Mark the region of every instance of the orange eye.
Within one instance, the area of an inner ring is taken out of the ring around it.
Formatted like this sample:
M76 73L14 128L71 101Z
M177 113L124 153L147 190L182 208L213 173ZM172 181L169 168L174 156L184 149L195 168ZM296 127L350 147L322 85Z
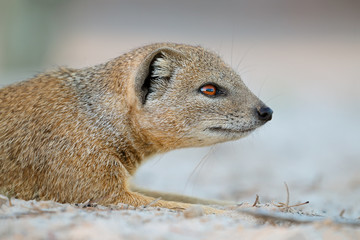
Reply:
M203 94L212 96L216 95L217 91L216 87L210 84L206 85L200 88L200 90Z

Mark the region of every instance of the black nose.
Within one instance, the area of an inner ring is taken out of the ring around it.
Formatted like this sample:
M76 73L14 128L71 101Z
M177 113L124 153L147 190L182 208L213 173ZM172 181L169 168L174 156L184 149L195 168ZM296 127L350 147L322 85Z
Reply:
M258 116L260 120L265 121L269 121L273 118L272 117L273 112L271 108L264 106L259 109L257 109Z

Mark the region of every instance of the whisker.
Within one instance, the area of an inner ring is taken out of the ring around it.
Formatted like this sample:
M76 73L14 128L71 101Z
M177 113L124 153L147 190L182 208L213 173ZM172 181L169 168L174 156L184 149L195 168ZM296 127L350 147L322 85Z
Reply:
M244 53L240 59L240 60L235 69L237 71L238 71L240 64L243 63L244 60L247 55L252 47L253 46L251 46L247 48Z
M263 78L265 79L263 80L259 90L258 92L258 96L259 98L262 92L263 87L268 79L267 78Z
M190 180L194 175L197 170L201 170L202 167L199 166L203 166L205 162L214 151L215 150L215 146L211 146L211 147L206 155L203 157L202 158L193 170L189 176L187 180L184 188L184 193L186 189L190 182Z
M151 166L154 167L156 165L164 158L165 154L161 154L163 155L159 155L161 156L156 160L153 162Z
M281 94L278 94L274 96L269 99L268 99L265 101L264 101L266 104L270 102L270 101L274 101L273 100L284 95L284 93L279 93Z
M212 155L215 151L215 149L216 145L212 145L210 149L206 156L200 165L197 171L196 170L197 174L195 175L194 176L194 183L196 183L198 178L199 178L200 174L200 173L202 169L208 162L207 160L209 159L211 153Z
M163 154L151 165L154 166L156 165L164 158L165 154ZM187 133L185 132L184 134L175 141L175 144L179 142L180 140L184 139L184 138Z
M232 33L231 46L231 54L230 52L231 56L231 67L233 67L233 52L234 38L234 32Z
M249 73L253 71L253 69L248 69L242 68L245 70L240 69L242 70L238 70L239 74L242 76L247 74L248 73Z

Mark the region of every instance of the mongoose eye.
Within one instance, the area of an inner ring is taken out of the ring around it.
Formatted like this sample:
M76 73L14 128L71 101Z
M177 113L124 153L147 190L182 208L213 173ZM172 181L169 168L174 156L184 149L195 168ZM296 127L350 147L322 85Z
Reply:
M214 85L208 84L206 85L205 85L200 88L200 92L204 94L205 95L211 96L215 96L217 93L217 89Z

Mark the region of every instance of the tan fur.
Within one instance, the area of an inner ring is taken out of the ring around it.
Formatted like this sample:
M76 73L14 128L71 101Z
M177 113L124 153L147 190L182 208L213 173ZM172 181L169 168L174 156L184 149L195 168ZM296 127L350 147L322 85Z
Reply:
M248 134L252 130L266 122L257 118L257 110L265 105L247 89L238 75L215 54L197 46L166 43L150 45L136 49L104 64L82 69L61 68L57 70L41 74L27 81L12 85L0 90L0 189L23 199L50 199L61 202L84 202L89 199L102 204L111 204L124 203L138 206L150 204L155 198L131 191L127 181L132 176L143 160L154 154L166 152L173 149L208 145L240 138ZM208 81L217 84L228 90L226 95L213 98L205 96L199 92L199 88ZM161 200L153 205L173 209L186 209L190 204ZM162 199L172 199L167 194ZM188 198L187 202L197 202ZM209 207L206 212L213 212Z

